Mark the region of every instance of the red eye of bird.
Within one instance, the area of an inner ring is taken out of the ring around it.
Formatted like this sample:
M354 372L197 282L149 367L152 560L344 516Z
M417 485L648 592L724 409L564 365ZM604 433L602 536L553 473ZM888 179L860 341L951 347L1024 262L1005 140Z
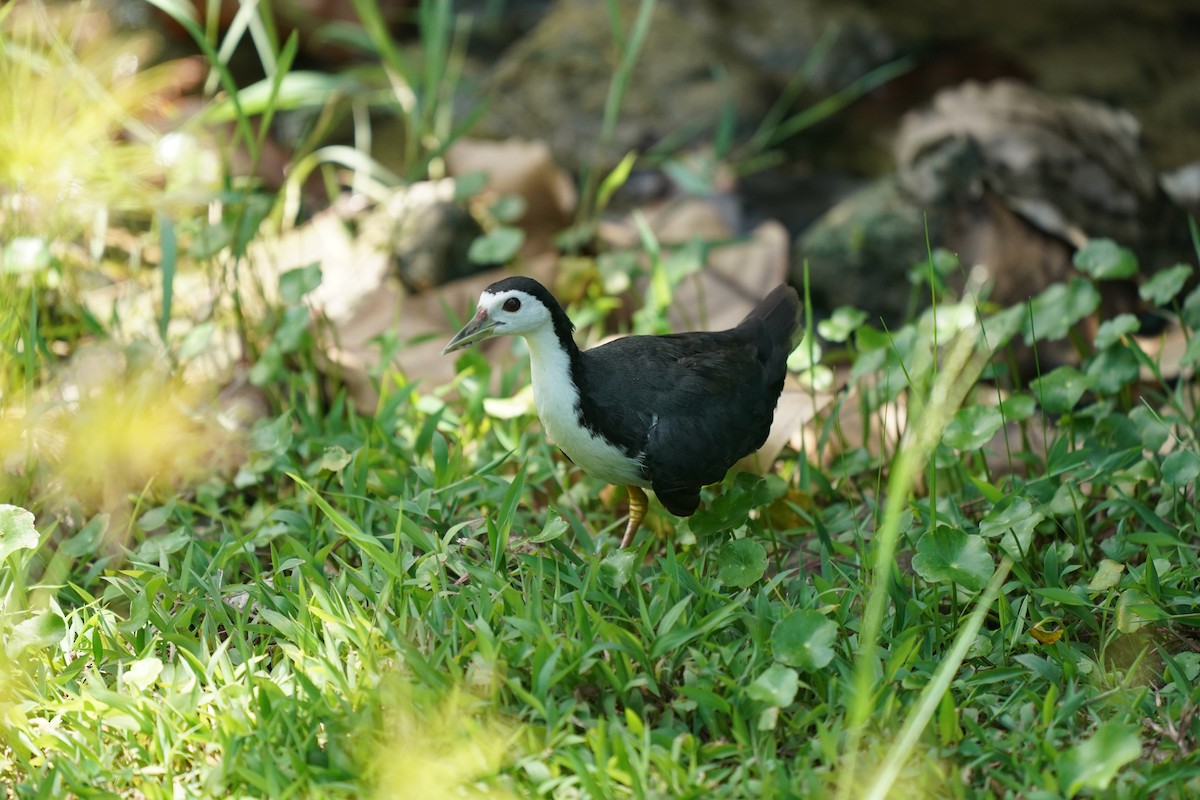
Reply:
M504 301L502 308L508 312L515 312L519 310L521 306L519 299L512 297Z

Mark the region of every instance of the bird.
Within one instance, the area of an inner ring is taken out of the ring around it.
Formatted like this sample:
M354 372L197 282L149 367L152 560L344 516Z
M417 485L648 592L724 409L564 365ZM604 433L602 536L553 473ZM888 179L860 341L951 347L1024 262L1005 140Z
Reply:
M563 307L543 285L530 277L514 276L495 282L482 291L474 317L445 344L444 355L496 336L522 336L528 345L535 405L545 433L573 464L603 481L628 488L629 516L620 547L630 546L648 510L648 488L672 515L688 517L699 508L701 487L721 481L731 466L765 444L786 376L786 363L800 319L799 297L787 283L774 288L736 327L723 331L628 336L582 351L573 338L574 326Z

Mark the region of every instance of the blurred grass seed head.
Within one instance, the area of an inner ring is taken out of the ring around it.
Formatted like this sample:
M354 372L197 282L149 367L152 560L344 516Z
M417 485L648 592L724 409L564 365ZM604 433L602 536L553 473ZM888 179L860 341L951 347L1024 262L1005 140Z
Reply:
M149 215L159 201L162 167L155 151L156 132L140 121L160 108L164 92L175 83L171 65L143 68L155 45L151 36L114 33L106 15L83 4L49 5L33 0L21 0L0 11L0 237L27 233L72 235L93 225L110 211Z
M185 383L152 366L132 375L106 375L94 382L62 382L54 387L55 399L30 406L29 413L20 413L21 404L14 402L0 422L0 453L6 454L0 472L0 496L23 500L26 493L42 494L58 503L77 504L86 517L101 511L121 516L130 511L134 497L145 494L153 498L198 481L236 459L240 436L209 410L213 403L207 389Z
M413 692L401 690L388 703L388 716L380 752L375 760L374 800L403 800L410 798L441 800L469 797L509 800L515 796L489 782L509 760L513 730L498 717L484 700L456 689L432 706L416 701Z

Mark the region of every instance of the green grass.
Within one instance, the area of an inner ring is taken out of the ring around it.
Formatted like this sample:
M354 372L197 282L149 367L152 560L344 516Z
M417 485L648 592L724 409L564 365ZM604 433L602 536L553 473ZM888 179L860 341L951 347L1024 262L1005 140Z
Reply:
M495 419L483 411L491 367L476 353L465 354L456 385L423 391L388 374L377 414L358 416L339 395L323 406L307 390L309 372L273 375L275 414L249 434L247 466L137 508L124 533L100 516L81 526L41 509L37 546L13 548L1 579L5 614L3 779L16 796L114 795L425 797L450 796L741 797L864 796L887 763L886 785L921 796L1055 796L1106 785L1108 796L1191 796L1200 778L1196 744L1198 581L1195 424L1195 385L1185 382L1140 396L1096 395L1054 420L1034 412L1021 425L1048 432L1048 452L1014 451L1012 475L990 474L975 443L981 414L927 404L949 429L879 455L845 456L832 471L787 455L772 478L730 477L687 522L657 512L649 527L671 532L626 554L615 551L622 503L558 458L532 418ZM900 397L912 408L953 381L927 357L933 329L918 323L887 336L860 328L856 341L882 344L853 354L881 410ZM896 477L915 448L933 454L925 479L938 494L908 493ZM1029 630L1049 617L1063 637L1041 645ZM506 392L526 379L518 366L500 378ZM959 381L969 399L995 391ZM890 530L902 570L886 551L884 530ZM988 580L992 604L975 606Z
M625 498L573 469L544 438L534 416L488 413L528 381L523 364L500 373L476 351L462 354L451 386L426 386L384 370L375 413L362 415L317 373L319 342L302 299L319 277L314 269L283 276L280 306L261 320L214 318L238 331L267 415L242 432L214 414L211 397L184 390L141 342L121 349L123 366L77 403L62 400L64 357L106 333L62 286L73 265L52 230L4 228L2 238L42 236L47 260L35 270L0 271L0 328L0 516L0 783L8 797L367 797L390 798L1194 797L1200 790L1200 535L1197 383L1164 375L1119 318L1089 337L1072 324L1097 311L1100 285L1129 271L1130 253L1101 241L1079 255L1080 277L1009 310L933 292L938 305L900 330L880 330L847 309L818 326L825 352L805 348L804 367L842 367L849 381L814 427L813 449L785 453L770 476L731 475L687 521L653 508L633 551L617 552ZM161 226L165 279L153 332L176 358L188 353L187 332L172 329L170 276L188 269L236 269L249 241L287 205L230 179L220 219L201 214ZM1148 282L1142 294L1180 319L1191 337L1184 361L1200 362L1200 296L1180 270ZM1026 381L1007 368L1011 345L1069 338L1081 360ZM637 324L656 330L673 286L669 252L648 237L654 292ZM440 134L430 149L410 152L411 165L431 163L455 126L431 101L411 109L413 129ZM287 95L291 44L263 54L277 66L259 113ZM449 38L429 74L387 55L424 82L424 98L445 97ZM235 135L255 149L246 107L229 100ZM446 5L428 4L426 17L450 38ZM883 433L903 408L907 431L897 442ZM603 325L595 303L571 311ZM913 276L932 281L941 253ZM991 439L1001 424L1014 431L1006 446ZM204 38L218 66L222 43Z

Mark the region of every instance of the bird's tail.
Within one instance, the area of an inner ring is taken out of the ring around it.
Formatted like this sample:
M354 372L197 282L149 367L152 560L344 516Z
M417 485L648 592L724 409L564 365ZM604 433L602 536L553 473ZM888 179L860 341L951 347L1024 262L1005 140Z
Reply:
M797 291L785 283L776 288L753 309L738 326L743 327L761 324L760 345L763 349L783 349L786 355L791 349L793 335L799 326L800 318L800 305Z

